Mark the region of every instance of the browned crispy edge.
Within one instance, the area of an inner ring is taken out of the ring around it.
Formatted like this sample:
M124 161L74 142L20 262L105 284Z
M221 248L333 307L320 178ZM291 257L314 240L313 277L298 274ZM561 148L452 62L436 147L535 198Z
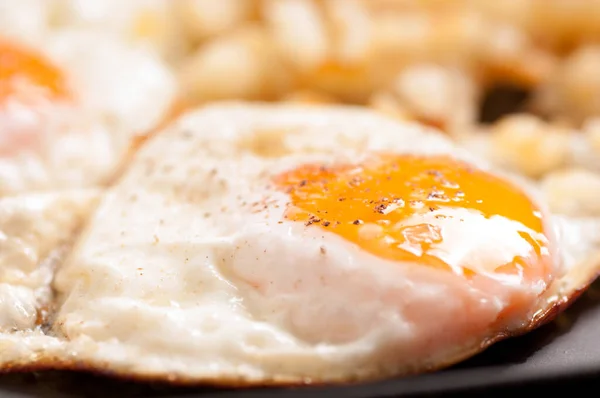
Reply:
M110 187L116 183L124 173L137 152L146 142L168 126L191 107L191 104L182 98L178 98L174 102L164 116L158 123L158 124L148 131L142 134L137 135L133 137L125 154L115 169L103 184L106 187Z

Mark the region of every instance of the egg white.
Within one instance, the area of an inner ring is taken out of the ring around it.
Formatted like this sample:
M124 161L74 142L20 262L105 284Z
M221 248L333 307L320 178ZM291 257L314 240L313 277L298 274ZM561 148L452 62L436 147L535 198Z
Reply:
M28 40L26 45L38 51L62 71L73 94L73 102L44 98L36 99L33 107L12 98L0 106L0 339L19 342L22 335L43 335L41 329L47 320L44 316L52 311L52 290L50 286L56 266L62 262L77 232L91 213L104 185L108 182L128 153L133 139L151 129L167 115L176 95L176 83L166 65L151 51L123 43L116 37L98 32L65 29L51 33L45 32L41 41ZM35 132L31 145L12 147L13 135L27 130ZM19 358L27 347L5 343L6 358Z
M49 367L85 367L115 372L123 375L192 382L268 383L357 380L408 374L445 366L478 352L496 339L534 327L591 280L599 266L600 227L597 219L573 221L553 217L559 251L555 267L557 279L541 296L542 287L489 284L484 279L470 286L462 278L424 266L383 261L321 228L306 228L303 223L281 221L287 195L267 188L264 182L275 173L311 161L360 160L368 150L383 150L401 153L445 153L471 160L484 168L486 164L455 148L445 137L413 125L405 125L359 109L237 104L217 104L189 113L147 143L135 157L124 176L106 194L65 265L57 273L54 286L58 294L57 308L49 333L16 340L15 336L0 338L8 354L0 354L0 360L18 367L32 362ZM514 318L495 323L511 288L530 295L530 304ZM480 242L490 249L498 242Z
M43 321L52 297L51 282L57 265L64 256L73 238L73 233L90 212L98 197L97 190L76 190L72 191L23 195L0 198L0 333L35 329Z

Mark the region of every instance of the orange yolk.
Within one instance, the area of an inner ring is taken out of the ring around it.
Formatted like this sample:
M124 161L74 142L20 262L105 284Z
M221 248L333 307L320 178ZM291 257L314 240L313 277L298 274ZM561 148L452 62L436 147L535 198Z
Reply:
M46 96L52 98L68 97L68 92L65 79L61 71L42 56L26 48L0 38L0 104L6 101L10 98L21 95L24 88L32 88L41 92Z
M494 273L518 274L530 280L542 278L550 273L545 226L540 211L525 193L506 181L491 175L464 162L443 156L417 156L382 154L360 164L340 164L329 166L310 164L304 165L275 177L276 186L290 195L291 203L284 214L286 219L304 222L307 226L324 228L356 244L366 251L383 258L396 261L409 261L455 271L462 264L448 264L436 255L432 249L443 242L445 232L438 223L402 224L406 219L436 211L435 219L453 216L457 209L465 209L486 217L499 216L519 223L524 227L518 232L531 248L528 255L517 254L509 264L493 264ZM407 244L420 246L420 254L404 249ZM462 274L470 278L475 272L463 266Z

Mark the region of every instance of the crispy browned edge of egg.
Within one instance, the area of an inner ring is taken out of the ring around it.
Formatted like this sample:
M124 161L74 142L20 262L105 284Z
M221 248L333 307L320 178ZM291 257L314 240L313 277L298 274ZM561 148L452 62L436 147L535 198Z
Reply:
M114 170L103 183L103 187L107 188L115 184L125 172L136 154L143 145L151 138L163 130L188 110L193 107L193 104L184 98L180 97L175 99L173 103L169 108L163 118L153 127L149 130L133 136L125 153L120 161L116 166Z
M352 375L335 379L326 379L278 376L254 379L241 376L207 377L195 377L171 373L118 370L111 369L111 364L106 361L90 361L66 359L51 355L38 354L33 360L16 361L0 365L0 374L46 371L78 371L106 377L112 377L125 381L161 383L182 387L205 386L236 388L259 387L290 387L308 385L348 385L361 382L381 380L396 377L403 377L429 373L446 368L461 362L485 350L494 344L506 339L526 334L552 321L579 298L600 275L600 252L571 268L562 278L557 278L538 300L547 305L534 313L529 322L520 329L495 332L492 336L482 340L443 361L438 361L434 364L424 363L402 371L389 372L383 371L374 371L365 375ZM191 104L180 98L174 104L163 120L154 128L145 134L134 137L127 152L116 171L106 183L107 187L113 184L119 179L143 144L188 110Z

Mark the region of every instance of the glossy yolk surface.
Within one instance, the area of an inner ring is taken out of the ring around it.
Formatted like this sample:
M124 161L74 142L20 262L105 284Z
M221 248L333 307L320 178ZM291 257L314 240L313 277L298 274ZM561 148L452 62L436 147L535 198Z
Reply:
M285 213L285 219L304 222L307 226L324 228L356 244L366 251L383 258L396 261L409 261L459 272L467 278L476 273L463 264L449 264L437 255L436 250L453 231L444 230L443 218L455 217L459 208L487 219L495 215L519 223L518 231L510 231L530 249L525 253L516 250L511 262L485 265L497 273L518 274L523 277L537 279L549 273L549 258L544 223L541 212L525 193L506 181L476 168L466 163L442 156L416 156L379 154L360 164L340 164L325 166L314 164L304 165L275 177L276 186L290 195L291 201ZM427 218L434 221L414 222L415 218L424 217L431 212L434 216ZM471 221L466 217L458 221L466 223ZM414 221L407 224L409 218Z
M9 99L16 96L20 97L24 95L24 90L34 89L42 95L51 98L63 98L68 96L68 92L64 76L59 69L42 56L22 46L0 38L0 105Z

